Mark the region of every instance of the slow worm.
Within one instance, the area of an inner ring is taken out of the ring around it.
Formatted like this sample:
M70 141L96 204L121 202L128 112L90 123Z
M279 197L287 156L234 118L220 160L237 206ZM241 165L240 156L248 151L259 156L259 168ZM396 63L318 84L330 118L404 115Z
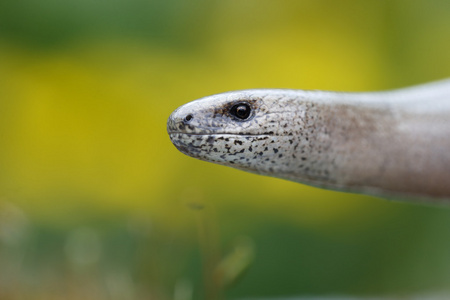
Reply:
M431 203L441 203L450 199L450 79L392 91L354 93L273 89L245 90L218 94L187 103L174 111L168 119L167 128L171 141L183 153L202 160L216 163L255 173L289 180L328 189L366 194L409 201L420 200Z

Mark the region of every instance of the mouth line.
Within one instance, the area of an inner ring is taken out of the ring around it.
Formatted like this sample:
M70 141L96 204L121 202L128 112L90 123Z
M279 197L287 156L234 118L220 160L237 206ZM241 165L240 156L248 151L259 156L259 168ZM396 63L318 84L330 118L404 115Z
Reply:
M178 134L188 135L197 136L235 136L254 137L263 137L268 136L266 137L275 136L277 135L273 134L253 134L233 133L196 133L176 132L169 132L168 131L169 135Z

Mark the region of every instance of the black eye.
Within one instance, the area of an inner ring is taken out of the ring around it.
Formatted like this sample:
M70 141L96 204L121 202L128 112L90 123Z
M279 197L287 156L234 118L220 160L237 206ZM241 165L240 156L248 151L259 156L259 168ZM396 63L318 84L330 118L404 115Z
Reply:
M184 121L185 123L189 123L193 118L193 115L191 114L189 114L185 116Z
M250 116L251 112L251 108L249 104L245 103L241 103L234 105L230 110L230 114L242 120L246 120Z

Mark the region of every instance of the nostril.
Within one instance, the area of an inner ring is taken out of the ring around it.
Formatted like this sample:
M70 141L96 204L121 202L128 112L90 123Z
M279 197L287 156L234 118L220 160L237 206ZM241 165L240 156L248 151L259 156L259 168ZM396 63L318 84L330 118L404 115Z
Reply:
M193 118L193 115L191 114L189 114L185 116L184 121L186 123L190 122Z

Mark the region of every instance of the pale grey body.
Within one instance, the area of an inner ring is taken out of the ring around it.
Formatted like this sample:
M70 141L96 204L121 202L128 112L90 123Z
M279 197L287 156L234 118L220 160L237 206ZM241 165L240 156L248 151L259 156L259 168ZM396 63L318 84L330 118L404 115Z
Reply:
M351 93L293 90L248 90L219 94L191 102L177 109L169 118L167 127L172 141L179 150L188 155L203 160L217 163L260 174L281 178L325 188L395 198L440 202L450 199L450 79L415 87L385 92ZM230 107L240 103L248 104L252 108L251 116L245 120L238 119L230 113Z

